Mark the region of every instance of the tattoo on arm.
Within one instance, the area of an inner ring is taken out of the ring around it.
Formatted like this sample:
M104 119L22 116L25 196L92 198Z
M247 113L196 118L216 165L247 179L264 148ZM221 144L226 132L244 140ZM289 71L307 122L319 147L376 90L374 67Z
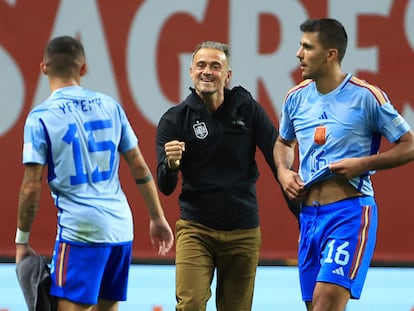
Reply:
M137 185L144 184L150 181L151 179L152 181L152 175L150 174L148 175L143 178L135 179L135 181Z

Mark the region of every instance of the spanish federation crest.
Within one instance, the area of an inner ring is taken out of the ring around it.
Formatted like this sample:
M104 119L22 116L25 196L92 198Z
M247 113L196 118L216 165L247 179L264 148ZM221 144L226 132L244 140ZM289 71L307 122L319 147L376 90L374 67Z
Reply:
M203 139L207 137L208 135L208 130L206 126L205 122L203 122L195 121L198 123L193 124L193 127L195 135L198 139Z

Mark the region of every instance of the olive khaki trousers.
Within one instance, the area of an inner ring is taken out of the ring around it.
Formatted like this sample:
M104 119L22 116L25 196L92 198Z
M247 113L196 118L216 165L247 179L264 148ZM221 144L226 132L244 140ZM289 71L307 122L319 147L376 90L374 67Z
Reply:
M217 311L251 311L256 271L258 263L261 240L260 227L249 229L243 229L228 231L215 230L194 222L181 219L176 222L176 287L177 311L205 311L207 302L211 295L211 284L216 271L216 303Z

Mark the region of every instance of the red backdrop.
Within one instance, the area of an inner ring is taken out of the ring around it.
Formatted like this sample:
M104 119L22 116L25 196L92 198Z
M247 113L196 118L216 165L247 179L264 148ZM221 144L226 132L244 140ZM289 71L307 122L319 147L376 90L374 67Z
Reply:
M414 67L414 36L414 1L377 1L373 4L359 2L354 6L345 1L310 0L294 2L244 1L235 0L187 1L122 1L39 0L35 1L0 1L0 74L2 99L0 103L1 186L0 257L14 258L14 241L18 195L23 169L21 162L22 132L25 117L32 106L48 95L47 82L38 71L44 45L53 36L63 34L77 35L84 42L91 67L84 85L108 92L120 100L140 138L140 146L154 174L156 169L155 154L155 131L157 120L168 105L178 103L188 89L188 55L201 40L227 41L233 49L234 80L248 88L262 104L277 125L284 92L300 80L295 54L300 38L298 26L306 17L334 17L342 21L347 28L350 42L344 66L360 77L383 88L388 93L397 109L413 124L410 103L414 103L411 78ZM404 167L380 172L373 178L379 207L379 231L375 260L391 262L414 262L414 247L412 242L414 223L414 210L411 204L411 177L414 172L414 164L409 164ZM283 202L279 189L260 155L258 159L261 176L257 185L263 233L262 260L295 260L298 234L297 225ZM135 223L134 259L159 259L150 244L148 233L148 217L142 200L124 164L121 164L121 178L133 210ZM40 253L51 255L56 226L56 212L45 183L40 209L31 233L31 245ZM171 225L178 217L177 192L170 197L160 196ZM167 258L174 259L174 251Z

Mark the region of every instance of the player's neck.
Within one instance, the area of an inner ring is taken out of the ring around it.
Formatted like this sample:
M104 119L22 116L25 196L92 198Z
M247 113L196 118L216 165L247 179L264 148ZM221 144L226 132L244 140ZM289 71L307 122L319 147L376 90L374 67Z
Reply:
M54 78L50 78L49 81L49 85L51 92L64 87L73 86L79 86L80 84L80 79L69 78L69 79Z
M338 71L333 71L332 73L319 78L319 79L315 80L316 86L319 92L323 94L325 94L329 93L334 90L342 83L346 76L346 73L344 73L340 70L336 70Z

